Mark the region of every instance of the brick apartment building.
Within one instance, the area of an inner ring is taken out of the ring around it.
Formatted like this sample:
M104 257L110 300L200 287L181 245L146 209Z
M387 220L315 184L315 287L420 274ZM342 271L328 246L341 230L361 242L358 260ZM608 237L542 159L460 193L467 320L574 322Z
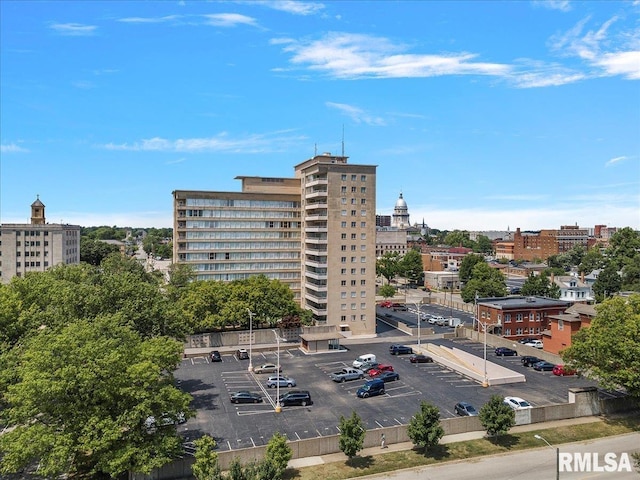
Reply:
M477 317L479 322L488 326L488 332L500 333L506 338L516 340L526 337L532 337L541 338L544 331L548 330L550 317L561 315L570 307L572 303L544 297L537 297L511 296L509 297L482 298L477 301ZM478 326L478 330L482 331L482 327Z
M558 354L563 350L571 346L573 335L582 328L590 327L591 322L596 315L595 307L591 305L576 303L569 308L562 314L549 316L549 329L543 333L544 350L550 353Z
M575 226L561 226L560 230L541 230L537 233L522 233L519 227L514 234L513 245L513 258L516 260L525 260L529 261L540 260L545 260L550 256L564 253L570 251L575 245L581 245L588 248L589 240L589 233L588 229Z

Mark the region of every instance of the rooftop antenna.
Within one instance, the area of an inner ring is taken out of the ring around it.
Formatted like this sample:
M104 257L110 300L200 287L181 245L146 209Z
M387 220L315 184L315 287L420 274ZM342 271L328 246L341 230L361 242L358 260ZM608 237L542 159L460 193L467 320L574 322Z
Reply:
M317 143L314 143L314 157L317 156Z
M344 123L342 126L342 157L346 156L345 155L344 138Z

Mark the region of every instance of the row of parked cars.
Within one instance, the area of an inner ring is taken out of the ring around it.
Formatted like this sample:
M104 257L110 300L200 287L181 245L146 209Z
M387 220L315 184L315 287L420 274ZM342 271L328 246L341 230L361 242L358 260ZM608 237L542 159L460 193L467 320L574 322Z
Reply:
M539 371L551 371L554 375L561 376L567 376L576 375L577 371L560 364L556 364L546 361L535 356L526 355L521 358L522 365L526 367L533 367L534 370ZM497 347L494 353L498 356L516 356L518 355L517 351L507 347Z
M272 363L267 363L258 366L253 369L253 373L258 374L275 374L268 377L266 383L267 388L287 387L290 388L298 386L294 378L282 375L282 367ZM306 406L312 404L311 396L309 392L305 390L291 390L282 394L276 399L276 403L281 407L295 405ZM263 402L262 396L258 393L245 390L230 393L230 401L235 404L246 403L258 404ZM238 349L235 353L237 360L249 360L249 354L246 349ZM209 359L213 362L222 361L218 351L212 351Z

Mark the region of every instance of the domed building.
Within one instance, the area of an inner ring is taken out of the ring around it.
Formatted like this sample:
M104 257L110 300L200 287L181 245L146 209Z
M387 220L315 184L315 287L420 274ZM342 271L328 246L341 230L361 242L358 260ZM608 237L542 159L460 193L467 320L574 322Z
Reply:
M401 192L394 208L394 212L392 215L392 219L391 226L400 230L405 230L411 226L409 219L408 207L406 202L403 197Z

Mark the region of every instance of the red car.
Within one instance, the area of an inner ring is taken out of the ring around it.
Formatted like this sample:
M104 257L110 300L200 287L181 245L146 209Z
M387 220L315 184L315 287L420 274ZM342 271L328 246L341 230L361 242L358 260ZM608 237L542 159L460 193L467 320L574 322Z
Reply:
M371 378L375 378L384 372L393 372L394 370L392 366L390 365L384 364L380 364L375 368L371 369L368 373Z
M573 369L567 368L563 365L555 365L552 371L553 374L559 376L567 376L576 375L577 371Z
M392 304L392 302L390 301L384 301L380 303L379 306L385 308L390 308Z

